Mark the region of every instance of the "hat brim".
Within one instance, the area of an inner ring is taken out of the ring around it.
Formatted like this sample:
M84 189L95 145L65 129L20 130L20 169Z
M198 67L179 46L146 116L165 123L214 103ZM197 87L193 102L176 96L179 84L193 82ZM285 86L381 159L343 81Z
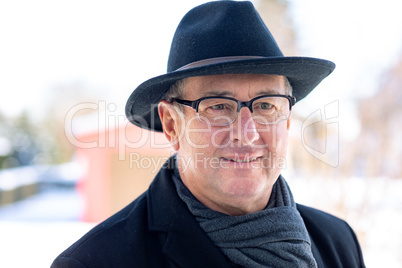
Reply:
M330 61L321 59L305 57L277 57L275 58L262 58L232 61L202 66L168 73L148 80L137 87L130 96L126 104L125 112L128 119L133 124L142 128L158 132L162 132L162 125L158 113L158 104L162 99L170 87L177 81L189 77L213 75L228 74L262 74L281 75L287 77L293 89L293 94L298 102L305 97L326 77L335 69L335 64Z

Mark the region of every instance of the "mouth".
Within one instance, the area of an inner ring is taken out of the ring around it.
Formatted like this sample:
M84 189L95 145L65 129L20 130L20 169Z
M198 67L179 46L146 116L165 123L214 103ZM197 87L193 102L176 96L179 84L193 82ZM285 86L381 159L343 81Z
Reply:
M234 158L222 157L223 160L232 162L241 163L247 163L255 161L259 159L261 157L247 158Z

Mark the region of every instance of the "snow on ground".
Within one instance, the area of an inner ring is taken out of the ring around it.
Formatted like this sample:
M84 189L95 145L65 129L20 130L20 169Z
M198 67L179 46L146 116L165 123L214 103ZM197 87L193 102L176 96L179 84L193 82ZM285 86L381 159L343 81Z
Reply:
M0 207L0 267L14 268L27 267L49 267L56 256L92 228L94 224L80 222L79 219L83 205L81 200L74 189L57 189L53 188L24 200L8 206Z
M65 249L89 230L93 225L80 222L65 222L61 221L47 222L42 222L0 221L0 267L14 268L33 267L49 267L56 256L60 254Z
M377 267L398 268L402 267L402 179L376 178L366 179L360 178L313 178L293 178L288 181L294 195L296 202L315 207L335 215L347 221L355 231L357 235L363 251L363 256L367 267Z

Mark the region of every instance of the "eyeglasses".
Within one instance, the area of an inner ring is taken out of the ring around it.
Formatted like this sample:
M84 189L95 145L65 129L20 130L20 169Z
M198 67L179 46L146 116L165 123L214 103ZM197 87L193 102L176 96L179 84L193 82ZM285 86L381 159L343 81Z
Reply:
M266 125L271 124L276 124L289 118L292 106L296 103L296 97L285 95L263 95L252 99L251 101L242 102L230 97L219 97L213 96L205 97L192 101L174 98L172 100L184 105L191 107L196 110L198 120L207 124L214 126L224 126L233 123L236 119L242 107L248 107L252 114L255 122Z

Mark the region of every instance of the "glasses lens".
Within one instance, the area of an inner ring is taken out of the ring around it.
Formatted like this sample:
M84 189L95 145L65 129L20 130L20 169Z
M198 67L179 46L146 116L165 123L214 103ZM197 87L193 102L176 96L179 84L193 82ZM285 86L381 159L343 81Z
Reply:
M221 98L210 98L202 100L199 104L198 109L198 116L200 120L208 124L219 126L223 126L232 123L236 116L237 111L237 103L232 100Z
M261 124L274 124L285 120L289 117L290 113L290 108L289 101L287 98L278 96L276 97L267 97L258 99L253 102L253 108L254 120Z

